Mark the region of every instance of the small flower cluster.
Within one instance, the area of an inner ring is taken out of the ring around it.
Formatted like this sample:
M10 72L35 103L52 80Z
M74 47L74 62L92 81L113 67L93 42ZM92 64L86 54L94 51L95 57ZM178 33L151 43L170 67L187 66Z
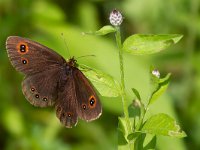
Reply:
M117 26L121 25L121 24L123 21L123 16L122 15L118 10L114 9L110 14L109 18L110 22L113 26Z
M159 70L156 70L156 69L152 71L152 74L158 78L160 78L160 74Z

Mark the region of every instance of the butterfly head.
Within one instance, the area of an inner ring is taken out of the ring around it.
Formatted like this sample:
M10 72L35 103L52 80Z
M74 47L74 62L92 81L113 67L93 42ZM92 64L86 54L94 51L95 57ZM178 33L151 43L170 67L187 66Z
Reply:
M76 67L77 65L77 60L73 57L71 57L67 62L68 66L72 67Z

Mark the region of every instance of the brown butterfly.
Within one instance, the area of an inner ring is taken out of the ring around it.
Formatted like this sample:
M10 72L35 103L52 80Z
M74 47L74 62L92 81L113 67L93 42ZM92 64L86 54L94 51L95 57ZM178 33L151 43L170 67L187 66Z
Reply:
M26 75L22 83L22 91L26 98L32 105L40 107L55 106L56 110L56 114L62 124L69 128L76 125L78 121L78 118L88 121L96 120L101 114L102 110L99 98L94 88L90 82L85 76L77 67L76 61L73 56L67 61L61 56L57 53L49 48L31 40L24 38L16 36L11 36L7 38L6 45L7 52L11 62L14 68L19 71Z

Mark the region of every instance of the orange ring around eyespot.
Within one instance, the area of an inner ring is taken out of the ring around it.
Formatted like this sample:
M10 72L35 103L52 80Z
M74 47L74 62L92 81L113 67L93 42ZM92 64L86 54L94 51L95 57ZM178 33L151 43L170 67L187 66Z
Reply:
M67 112L67 117L71 118L73 115L73 113L71 112Z
M25 65L29 63L28 59L24 58L21 58L21 63ZM26 63L23 62L25 59Z
M24 42L20 42L18 43L16 48L17 48L18 53L22 54L26 54L29 50L28 44ZM25 52L21 52L20 49L21 44L22 45L25 45L26 49L25 48Z
M89 98L89 102L88 100L89 104L90 109L91 108L95 108L96 106L96 97L95 99L94 95L91 95ZM90 101L93 99L94 100L94 104L92 105L91 106Z
M31 86L30 90L33 94L36 90L37 89L33 86Z

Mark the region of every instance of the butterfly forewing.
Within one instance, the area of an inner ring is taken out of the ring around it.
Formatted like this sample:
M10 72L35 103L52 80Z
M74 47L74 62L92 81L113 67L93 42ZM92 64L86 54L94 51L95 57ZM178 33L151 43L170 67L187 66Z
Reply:
M7 38L6 45L8 55L12 64L16 70L21 72L27 75L28 74L32 74L40 72L51 69L57 67L61 67L64 62L65 64L65 60L58 54L52 50L38 43L28 39L19 37L17 36L11 36Z

